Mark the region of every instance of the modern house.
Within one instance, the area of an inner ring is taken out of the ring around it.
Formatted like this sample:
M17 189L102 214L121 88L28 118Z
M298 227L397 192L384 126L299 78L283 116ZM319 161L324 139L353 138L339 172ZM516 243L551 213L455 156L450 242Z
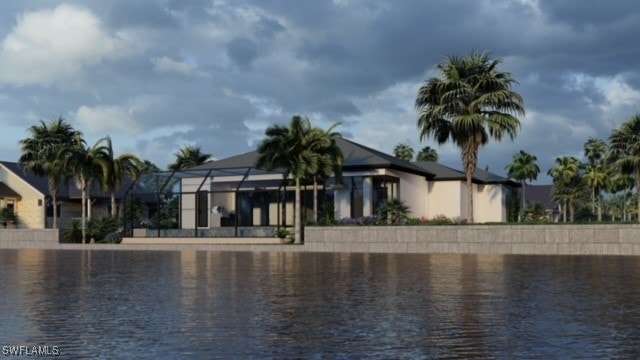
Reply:
M554 190L553 185L529 185L525 185L525 202L527 207L533 204L539 205L550 217L550 221L557 222L560 220L561 206L555 200L553 194Z
M14 162L0 161L0 208L10 207L19 218L18 228L40 229L52 227L53 219L53 210L47 178L35 175L26 171ZM67 184L62 185L57 196L58 206L59 227L64 229L71 219L81 217L81 191L76 187L75 182L71 181ZM108 215L110 211L110 196L94 188L91 198L91 214L96 217ZM124 188L116 194L117 198L122 198Z
M346 139L338 139L338 144L344 156L343 181L337 184L334 177L305 182L302 193L303 219L309 222L326 218L361 218L375 215L380 205L389 199L397 198L410 208L410 216L429 219L441 215L451 218L465 219L468 196L474 196L475 222L503 222L507 220L506 198L510 188L519 187L519 183L479 169L473 179L473 193L467 194L465 173L434 162L408 162ZM285 179L282 171L268 171L254 168L258 153L254 151L194 167L171 175L162 183L171 184L173 178L177 188L172 194L179 194L179 227L183 229L212 229L233 226L252 227L260 226L291 225L293 216L294 187L292 179ZM166 192L165 187L160 187L160 192Z

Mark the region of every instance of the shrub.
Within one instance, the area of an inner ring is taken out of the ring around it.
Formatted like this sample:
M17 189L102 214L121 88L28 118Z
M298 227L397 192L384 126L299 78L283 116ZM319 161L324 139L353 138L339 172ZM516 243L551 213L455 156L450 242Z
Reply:
M404 224L408 218L408 215L410 211L409 207L403 203L400 199L391 199L384 202L378 209L377 214L379 219L382 223L391 224Z
M78 219L71 219L70 224L69 222L69 227L64 230L63 235L63 240L68 243L82 243L82 236L81 221Z
M334 225L336 224L335 215L336 217L335 211L335 207L333 202L326 202L323 206L323 217L319 220L319 224L324 225Z
M451 225L455 224L455 221L449 218L444 215L436 215L435 217L431 219L429 223L433 225Z
M281 228L277 230L276 231L276 236L281 239L285 239L287 237L291 236L291 232L287 229L285 228Z
M421 218L411 218L407 219L406 224L409 225L427 225L431 223L428 219L424 217L419 217Z
M350 217L342 218L339 222L340 225L374 225L378 223L378 218L375 216L363 216L365 217L352 218Z
M9 224L12 225L17 225L19 220L18 219L17 215L14 213L13 209L8 207L3 207L5 208L0 209L0 222L6 229Z
M117 242L119 236L115 236L112 234L118 232L118 222L116 218L109 216L105 216L98 218L93 218L87 222L87 237L91 239L91 238L97 242Z

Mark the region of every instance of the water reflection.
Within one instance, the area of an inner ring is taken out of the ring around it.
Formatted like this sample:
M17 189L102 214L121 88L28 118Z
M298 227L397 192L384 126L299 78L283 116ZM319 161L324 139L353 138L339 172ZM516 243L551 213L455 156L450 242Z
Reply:
M639 357L640 341L639 325L640 312L635 304L640 292L640 260L632 257L572 257L460 255L306 254L302 253L74 251L0 250L0 345L59 345L62 354L71 358L106 357L173 358L191 356L198 358L261 357L281 358L408 357L494 358Z

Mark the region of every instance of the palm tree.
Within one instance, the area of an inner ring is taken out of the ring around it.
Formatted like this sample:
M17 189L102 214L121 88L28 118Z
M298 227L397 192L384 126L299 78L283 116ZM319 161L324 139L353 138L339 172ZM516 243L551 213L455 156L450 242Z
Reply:
M566 222L566 215L567 201L570 213L570 221L573 222L575 218L575 200L579 192L581 179L580 176L580 161L574 157L564 156L555 159L556 166L550 169L547 173L554 179L554 189L556 197L560 197L563 202L564 221Z
M626 222L627 218L627 190L632 189L634 185L634 181L633 177L627 174L623 174L616 166L616 169L612 176L608 176L606 186L608 193L615 194L621 191L623 192L622 205L622 210L621 219Z
M186 169L195 166L200 165L211 160L212 154L203 153L199 146L190 145L186 145L174 154L175 158L176 158L174 162L168 165L168 169L175 171Z
M420 139L431 137L441 144L451 141L460 148L466 176L467 190L467 220L473 223L473 195L472 180L477 164L479 148L487 144L490 138L500 142L505 135L513 139L520 127L520 122L516 116L524 114L523 101L520 95L510 89L516 82L509 73L497 71L497 66L501 63L500 59L492 60L487 52L475 52L466 57L448 56L445 62L437 66L442 76L428 79L420 89L415 104L419 113L417 125L420 130Z
M60 150L74 145L75 139L82 134L76 130L61 117L47 122L41 120L39 125L31 126L28 130L29 136L19 141L21 148L21 155L18 161L21 166L27 171L39 176L46 176L48 179L49 190L53 209L53 228L58 228L57 197L61 181L65 175L66 171L63 165L64 159L60 158L61 153Z
M526 194L525 189L527 180L531 181L536 180L540 170L536 162L537 161L537 157L527 153L522 150L513 156L513 160L511 164L507 165L508 176L516 180L521 182L522 202L521 208L519 214L519 221L521 221L526 205L525 196Z
M592 165L591 164L587 166L584 178L587 185L592 190L591 194L592 210L595 210L596 205L595 202L596 196L598 199L597 208L598 212L597 217L598 221L602 221L601 203L599 193L601 189L605 187L607 183L607 179L610 177L611 173L602 162L598 164Z
M409 206L405 205L404 202L399 199L389 199L382 204L377 210L377 214L379 218L379 220L387 224L400 224L404 223L407 219L410 212Z
M337 139L341 137L341 133L333 131L341 123L335 123L330 128L325 131L315 126L311 131L318 132L317 136L322 137L326 137L329 142L327 147L325 142L317 141L314 144L322 146L313 150L322 155L318 159L318 167L316 173L308 174L313 180L313 220L316 224L318 220L318 178L325 179L333 174L336 180L336 184L342 183L342 175L343 155L337 143Z
M76 185L81 191L81 207L82 211L81 218L82 244L86 243L86 235L87 219L91 219L90 198L90 191L91 185L94 180L100 180L101 172L101 168L98 159L99 154L97 153L98 144L92 148L88 148L84 139L78 134L74 139L74 146L60 149L60 157L64 159L64 167L70 171L66 175L75 179Z
M98 159L102 170L102 183L104 191L110 193L111 201L111 216L115 218L118 214L115 196L116 190L121 186L126 178L137 179L140 175L143 164L135 154L125 153L115 158L111 138L108 136L99 140L97 144Z
M619 129L614 129L609 138L610 147L612 154L612 158L617 166L619 166L623 173L632 174L635 178L635 185L638 198L638 220L640 223L640 112L630 118L621 125Z
M278 125L270 126L265 132L266 138L257 146L258 157L256 161L256 167L269 170L280 169L285 170L285 177L292 176L295 183L294 226L294 237L295 243L301 243L301 218L300 199L301 181L305 178L319 173L326 163L325 159L330 156L331 151L340 150L336 146L333 150L329 151L332 146L332 137L327 135L333 127L328 131L319 131L312 127L309 119L293 115L289 127Z
M588 181L588 186L592 189L591 196L591 207L592 212L596 212L596 197L599 196L599 191L603 186L605 184L601 184L595 187L591 185L595 183L602 183L597 179L603 176L597 175L603 171L608 171L604 163L605 157L608 150L607 144L601 139L591 137L584 143L584 156L589 160L589 165L587 168L587 177L584 178ZM603 164L600 168L595 169L597 164ZM598 218L601 219L600 207L598 207L599 214Z
M594 165L604 159L607 152L607 144L603 140L596 138L590 137L584 145L584 156L588 159L590 164Z
M413 159L414 151L408 144L404 143L397 144L393 151L395 157L406 161L410 161Z
M419 153L418 151L417 158L416 156L417 161L435 161L437 162L439 158L437 151L429 146L425 146Z

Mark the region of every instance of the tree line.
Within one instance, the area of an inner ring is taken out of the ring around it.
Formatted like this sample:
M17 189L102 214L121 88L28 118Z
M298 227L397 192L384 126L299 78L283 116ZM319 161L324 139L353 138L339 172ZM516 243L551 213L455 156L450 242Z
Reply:
M628 118L618 129L613 129L607 141L597 138L589 138L584 145L584 157L587 161L581 161L573 156L563 156L555 158L555 165L546 172L553 180L553 198L559 205L563 222L584 221L588 219L603 221L604 208L612 221L618 219L629 221L640 213L640 192L636 189L640 188L640 113ZM522 203L519 213L519 219L522 220L525 210L525 187L526 181L536 180L540 170L536 163L537 157L522 151L514 155L512 163L507 166L508 175L522 183ZM627 197L635 186L637 196L635 200L637 208L633 208L634 199ZM528 209L535 212L535 204Z
M58 228L58 195L61 187L72 181L81 192L82 206L81 222L82 242L86 242L86 225L91 216L91 193L92 185L97 184L105 192L110 194L111 208L110 216L115 219L118 215L118 208L115 193L127 179L136 181L142 173L162 171L149 160L142 161L133 153L124 153L116 156L110 136L99 139L94 145L89 146L83 136L82 132L74 128L61 117L48 121L41 120L39 124L29 127L27 137L19 141L21 152L18 162L26 171L47 178L53 213L53 228ZM175 152L175 161L168 166L168 170L178 170L201 164L211 159L212 155L203 153L198 146L188 145Z

